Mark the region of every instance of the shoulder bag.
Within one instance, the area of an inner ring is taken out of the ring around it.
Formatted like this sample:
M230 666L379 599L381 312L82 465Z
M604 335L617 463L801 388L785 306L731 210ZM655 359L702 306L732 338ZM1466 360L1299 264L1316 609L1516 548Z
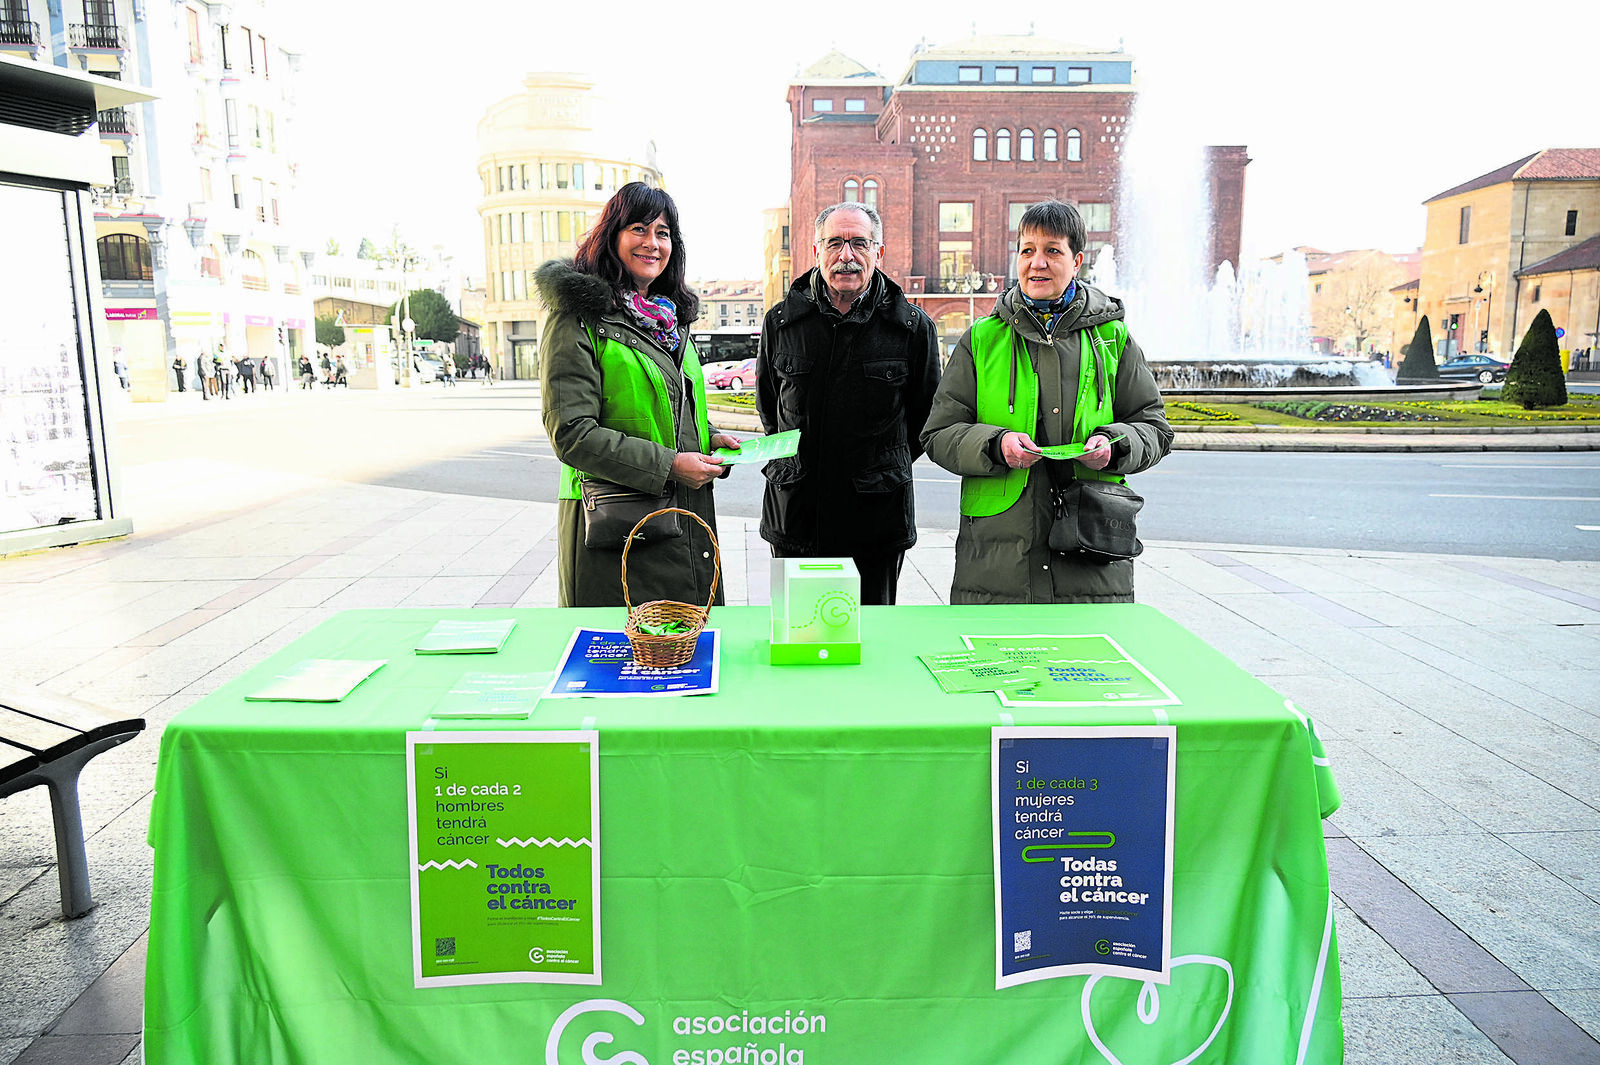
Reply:
M1142 544L1136 536L1136 517L1144 502L1143 498L1125 485L1111 482L1076 478L1053 492L1054 516L1048 542L1052 551L1081 557L1102 564L1137 557L1142 551Z
M621 551L636 526L644 517L657 511L676 507L676 485L670 481L664 494L650 494L597 478L583 478L579 484L585 524L585 548ZM681 536L683 527L678 513L670 513L648 523L637 535L638 542L649 543Z

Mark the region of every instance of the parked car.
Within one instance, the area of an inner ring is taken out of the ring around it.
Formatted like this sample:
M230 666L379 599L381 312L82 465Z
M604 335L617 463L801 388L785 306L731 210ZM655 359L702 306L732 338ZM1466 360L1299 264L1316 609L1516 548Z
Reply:
M735 364L730 368L713 371L707 377L708 383L715 388L724 389L739 389L748 384L753 385L755 381L755 373L756 359L750 358Z
M1504 380L1510 365L1483 355L1472 354L1458 356L1439 365L1437 369L1441 378L1470 380L1474 379L1485 384Z

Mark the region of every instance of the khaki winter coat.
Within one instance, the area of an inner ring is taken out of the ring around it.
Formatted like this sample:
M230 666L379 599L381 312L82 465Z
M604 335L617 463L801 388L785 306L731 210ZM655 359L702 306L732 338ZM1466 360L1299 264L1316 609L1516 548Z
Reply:
M1127 602L1133 599L1133 560L1101 564L1051 552L1047 539L1053 516L1049 466L1057 460L1043 460L1031 468L1022 496L1004 512L986 517L961 516L956 547L956 567L950 595L952 604ZM1080 368L1080 330L1123 317L1122 302L1080 282L1051 342L1023 306L1018 288L1009 289L997 303L996 314L1025 339L1039 380L1039 409L1034 441L1041 444L1071 443ZM931 460L962 478L1004 476L1006 469L995 441L1006 429L976 422L976 385L971 330L967 331L947 364L920 440ZM1123 435L1105 472L1127 475L1150 468L1170 451L1173 433L1165 418L1162 399L1139 345L1129 336L1112 384L1114 421L1103 428L1112 436Z
M672 462L678 451L700 452L691 391L682 371L682 351L668 352L619 308L605 280L572 269L570 262L551 260L535 271L536 287L551 313L546 322L540 357L540 378L544 425L557 459L581 472L645 492L662 493L671 482L676 492L676 505L692 511L716 529L712 485L695 490L668 480ZM606 400L599 364L586 325L595 329L597 338L617 340L657 363L667 384L677 427L677 450L602 426L599 422ZM628 587L633 605L660 599L706 605L713 577L715 549L700 523L678 516L685 529L682 537L632 546L628 552ZM584 519L579 499L558 500L558 606L622 606L621 551L594 550L584 547ZM724 602L719 581L714 602Z

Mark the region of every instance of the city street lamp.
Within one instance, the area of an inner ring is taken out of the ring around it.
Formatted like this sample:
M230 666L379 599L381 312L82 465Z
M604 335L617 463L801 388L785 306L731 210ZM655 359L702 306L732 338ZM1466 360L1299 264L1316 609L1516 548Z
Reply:
M1475 295L1480 295L1487 291L1485 311L1482 326L1479 332L1479 338L1476 350L1481 354L1489 350L1488 335L1491 327L1492 303L1494 276L1492 272L1485 271L1479 274L1478 281L1473 290ZM1476 326L1476 307L1475 303L1475 328Z

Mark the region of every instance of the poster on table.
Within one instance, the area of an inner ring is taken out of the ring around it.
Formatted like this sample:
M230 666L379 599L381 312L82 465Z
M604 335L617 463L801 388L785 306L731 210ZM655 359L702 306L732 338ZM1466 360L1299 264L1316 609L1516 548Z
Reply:
M1002 705L1019 707L1164 706L1181 702L1165 683L1129 655L1113 638L1106 634L1060 635L1059 634L962 636L967 648L990 658L1008 660L1036 681L1032 688L1000 690Z
M1166 984L1170 973L1175 755L1175 727L1165 725L1113 727L995 727L992 737L992 758L997 988L1057 977L1100 974Z
M599 903L598 732L577 730L541 732L461 731L407 732L407 787L411 812L410 841L414 985L420 987L524 982L600 984L601 930Z
M677 696L717 693L720 654L719 630L705 629L699 633L692 658L678 667L646 668L636 665L628 636L624 631L578 628L570 639L546 698L596 697L601 698Z

